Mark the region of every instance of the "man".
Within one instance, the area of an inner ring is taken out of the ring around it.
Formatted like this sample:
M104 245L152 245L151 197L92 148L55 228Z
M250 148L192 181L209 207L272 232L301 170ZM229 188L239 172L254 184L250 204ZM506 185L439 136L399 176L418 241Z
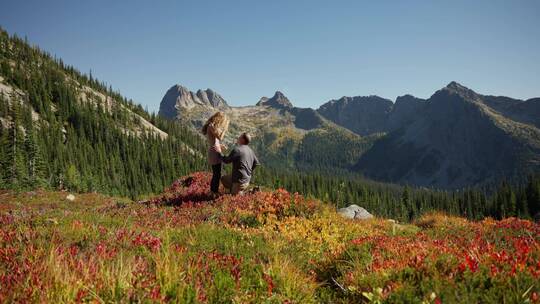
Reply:
M246 190L249 185L253 171L259 163L258 159L252 149L248 146L251 141L251 136L247 133L242 133L237 140L237 145L228 156L223 156L219 150L222 161L226 164L232 163L232 174L223 176L220 180L225 188L230 190L230 193L234 195L238 194L242 194L244 190Z

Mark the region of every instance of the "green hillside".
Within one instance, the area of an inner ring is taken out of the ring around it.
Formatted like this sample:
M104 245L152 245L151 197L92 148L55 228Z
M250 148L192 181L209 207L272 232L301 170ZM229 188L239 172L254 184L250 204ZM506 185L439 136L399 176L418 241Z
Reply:
M72 67L16 37L11 37L4 31L0 31L0 83L5 90L0 96L0 142L1 171L0 186L4 188L29 189L39 186L68 189L88 192L95 191L117 195L136 196L144 193L159 192L177 176L203 168L202 141L186 128L149 114L137 105L89 75L82 74Z

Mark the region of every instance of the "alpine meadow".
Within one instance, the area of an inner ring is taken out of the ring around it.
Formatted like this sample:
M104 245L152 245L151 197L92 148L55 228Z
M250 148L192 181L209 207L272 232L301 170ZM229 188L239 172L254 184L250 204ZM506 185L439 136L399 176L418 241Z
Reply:
M274 3L221 3L76 3L26 4L13 1L0 4L0 294L0 303L513 303L540 303L540 97L539 56L529 50L540 47L539 5L532 1L509 3L487 1L450 3L335 2L291 3L279 0Z

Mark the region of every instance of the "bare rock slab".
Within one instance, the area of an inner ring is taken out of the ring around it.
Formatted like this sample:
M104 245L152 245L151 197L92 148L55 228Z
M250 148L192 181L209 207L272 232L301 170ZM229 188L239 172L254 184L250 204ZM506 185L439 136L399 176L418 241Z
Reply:
M346 218L359 220L363 220L373 218L373 215L371 214L365 209L355 204L352 204L345 208L342 208L338 209L338 213L341 215Z

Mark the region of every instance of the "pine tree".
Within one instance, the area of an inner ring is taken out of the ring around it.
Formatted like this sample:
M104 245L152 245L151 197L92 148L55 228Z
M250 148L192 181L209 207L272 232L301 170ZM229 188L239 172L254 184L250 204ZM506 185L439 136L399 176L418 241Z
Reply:
M79 191L81 184L79 171L77 169L74 164L70 164L67 168L65 174L65 185L69 190L74 191Z
M508 211L508 216L516 216L517 214L517 199L515 193L514 193L511 188L509 191L508 198L508 206L509 204Z
M38 145L36 136L33 125L30 124L26 131L24 142L24 149L25 147L27 158L26 156L27 179L25 183L26 187L30 188L41 187L45 186L45 169L42 155L40 149Z
M20 110L18 101L12 99L13 101L9 110L11 120L9 126L7 134L7 140L5 158L5 182L7 187L15 189L20 189L26 175L24 168L23 139L22 130L20 124Z
M517 216L521 218L530 218L529 209L528 211L526 192L521 186L517 195Z
M400 212L399 210L400 216L401 218L407 220L411 219L413 216L412 211L409 206L410 206L410 195L409 191L410 191L408 186L405 186L402 193L401 197Z
M8 177L7 172L8 174L7 157L8 149L10 148L8 145L8 129L4 127L2 123L0 123L0 189L4 189L8 187L7 181Z
M540 175L534 176L535 175L530 175L527 182L526 193L528 209L532 217L537 217L540 212Z

